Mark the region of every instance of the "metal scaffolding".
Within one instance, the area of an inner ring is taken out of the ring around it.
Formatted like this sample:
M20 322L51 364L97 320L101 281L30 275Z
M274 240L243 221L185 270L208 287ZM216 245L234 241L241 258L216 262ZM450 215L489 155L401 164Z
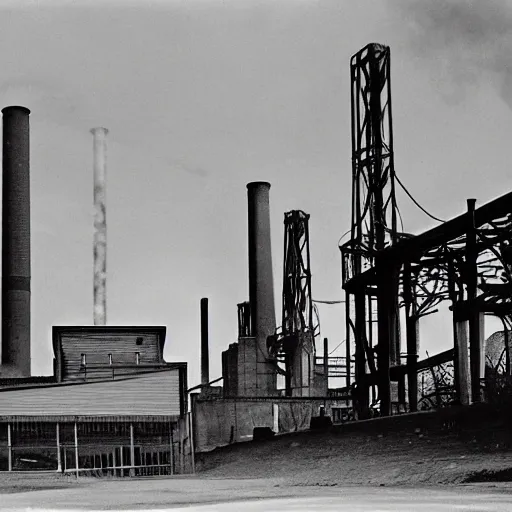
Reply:
M418 410L418 373L453 361L454 401L464 404L482 401L485 370L484 315L494 315L501 319L504 326L505 344L500 362L503 373L510 374L510 354L508 348L508 332L512 322L512 192L476 209L474 199L469 199L467 212L417 236L399 233L396 226L398 210L395 197L395 176L393 158L389 47L371 43L351 58L352 106L352 210L351 239L341 247L343 288L346 293L347 369L347 385L351 385L356 411L359 418L369 415L373 404L379 403L381 415L389 415L394 410ZM453 318L453 348L422 361L418 361L420 324L421 317L437 312L438 305L449 300ZM405 318L406 353L402 354L400 348L400 307ZM355 379L353 383L349 370L353 348L355 348Z
M310 216L301 210L293 210L285 213L284 224L285 228L284 233L283 282L282 301L282 323L280 331L271 338L269 345L270 354L275 355L284 365L285 387L285 392L288 397L297 392L297 388L302 388L307 380L307 387L312 386L312 367L315 363L315 350L314 339L315 333L314 318L314 309L311 294L311 280L308 220ZM308 355L308 369L304 368L305 363L301 360L304 355Z

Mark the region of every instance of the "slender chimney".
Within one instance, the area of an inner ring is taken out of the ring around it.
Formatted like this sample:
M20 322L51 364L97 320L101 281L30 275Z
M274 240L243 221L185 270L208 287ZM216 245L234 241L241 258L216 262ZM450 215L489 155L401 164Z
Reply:
M208 384L209 380L209 343L208 320L208 298L202 298L200 302L201 320L201 383L204 385Z
M30 346L31 301L30 222L30 184L29 109L19 106L10 106L3 109L3 144L2 241L3 245L2 252L2 373L15 377L30 376L31 371Z
M275 391L276 383L276 375L272 365L268 363L267 337L275 333L276 325L271 247L269 196L270 184L266 182L252 182L247 185L248 193L248 222L249 244L249 292L251 316L251 334L256 340L257 373L256 378L256 387L259 394L267 394Z
M107 316L106 313L106 276L107 242L106 215L106 137L109 131L105 128L100 127L90 130L93 136L94 168L94 240L93 244L94 266L94 325L106 325Z

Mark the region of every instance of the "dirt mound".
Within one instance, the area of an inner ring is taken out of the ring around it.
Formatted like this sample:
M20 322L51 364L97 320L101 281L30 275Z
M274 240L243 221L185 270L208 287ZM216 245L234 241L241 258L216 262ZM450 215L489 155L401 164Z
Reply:
M471 475L489 471L506 473L512 466L512 432L509 418L501 412L485 406L456 408L435 413L422 413L379 419L333 427L320 433L312 431L278 436L266 442L251 442L232 445L196 457L196 470L205 476L227 478L274 478L293 485L343 485L350 484L395 485L439 484L462 483Z

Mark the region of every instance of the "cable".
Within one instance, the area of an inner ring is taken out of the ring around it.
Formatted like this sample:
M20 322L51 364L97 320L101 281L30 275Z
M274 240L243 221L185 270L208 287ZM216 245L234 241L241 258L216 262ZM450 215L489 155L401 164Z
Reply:
M328 355L330 355L336 351L346 340L342 340L331 352L330 351Z
M395 171L395 177L397 181L402 188L405 192L418 208L419 208L427 215L434 220L438 221L439 222L445 222L447 221L438 218L431 214L417 202L400 180Z
M340 238L338 242L338 247L341 241L345 236L351 232L351 228L343 234Z
M330 301L316 300L312 300L312 302L316 303L327 304L331 305L334 304L341 304L347 302L345 301Z

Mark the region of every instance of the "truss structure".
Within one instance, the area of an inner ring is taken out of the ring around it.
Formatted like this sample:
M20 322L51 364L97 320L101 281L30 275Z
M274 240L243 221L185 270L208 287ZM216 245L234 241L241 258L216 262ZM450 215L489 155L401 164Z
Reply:
M351 387L359 417L371 408L370 400L380 403L381 415L391 414L392 402L407 403L411 411L418 408L418 372L431 367L435 363L440 371L447 365L452 367L456 401L466 401L464 386L470 381L469 400L480 401L485 360L482 356L483 315L493 315L502 319L507 347L512 318L512 192L475 210L475 199L469 199L467 212L417 236L405 235L398 232L396 223L398 210L395 197L393 157L389 47L371 43L351 58L352 106L352 204L351 239L341 247L343 287L346 293L347 385ZM439 305L448 301L453 314L453 350L418 362L420 318L438 311ZM400 307L406 320L406 352L401 353ZM505 356L500 359L500 368L510 375L510 353L504 348ZM354 383L349 369L353 356L355 360ZM465 375L465 363L470 366Z

